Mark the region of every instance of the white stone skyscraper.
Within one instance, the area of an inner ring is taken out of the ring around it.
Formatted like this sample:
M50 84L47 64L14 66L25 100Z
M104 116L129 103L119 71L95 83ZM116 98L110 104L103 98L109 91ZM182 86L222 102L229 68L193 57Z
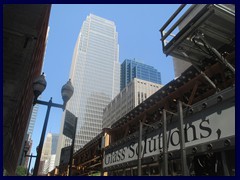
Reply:
M57 148L57 144L59 136L59 134L52 133L48 133L46 137L45 141L43 145L42 155L41 156L42 166L43 167L39 168L39 174L45 175L55 167L52 164L51 166L51 161L54 161L55 159L56 152Z
M120 91L120 72L119 55L118 32L117 34L115 23L112 21L90 14L83 23L75 46L70 73L71 81L74 87L74 93L67 105L66 109L73 113L78 119L74 151L78 150L102 131L103 110L106 106ZM65 115L65 111L64 110L62 121L55 165L58 165L60 160L61 148L71 145L71 140L62 134Z

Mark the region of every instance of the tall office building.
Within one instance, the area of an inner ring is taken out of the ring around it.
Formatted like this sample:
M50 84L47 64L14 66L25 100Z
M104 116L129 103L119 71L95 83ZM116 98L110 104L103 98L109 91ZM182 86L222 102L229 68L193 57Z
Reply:
M57 144L59 136L58 134L50 133L48 133L45 141L43 147L41 158L42 163L42 167L40 168L39 169L39 174L47 174L50 170L49 171L50 163L56 159L53 160L53 157L54 159L56 154L57 148Z
M88 142L102 131L102 124L103 110L112 99L119 93L120 87L120 72L119 55L118 34L116 31L115 23L109 20L90 14L83 23L74 51L70 73L71 81L74 87L74 92L73 96L69 101L66 108L76 116L78 117L77 127L74 150L76 151L82 147ZM71 145L71 140L63 135L61 135L58 144L58 151L56 157L56 161L55 165L58 165L62 148ZM62 133L65 115L64 111L60 132Z
M114 98L104 109L103 116L103 128L110 128L114 123L125 115L148 98L150 96L162 87L162 85L160 84L154 83L147 81L135 78Z
M161 84L161 75L154 67L138 62L134 60L136 59L130 60L131 59L126 59L121 65L121 81L120 88L121 90L125 88L134 78L136 78L159 84Z
M45 162L44 166L46 167L46 171L49 172L51 172L55 167L55 162L56 154L52 155L51 155L49 159L46 161Z
M33 132L34 127L36 120L38 110L39 106L39 104L36 104L33 108L29 124L27 132L28 136L28 139L31 139Z

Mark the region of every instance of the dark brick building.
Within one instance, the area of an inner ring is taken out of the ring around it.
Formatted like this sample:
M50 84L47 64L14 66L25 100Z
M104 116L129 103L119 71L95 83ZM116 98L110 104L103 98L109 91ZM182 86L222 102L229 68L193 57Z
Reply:
M32 87L32 83L35 78L40 75L43 62L46 42L46 37L50 13L51 5L38 4L30 5L17 4L19 5L8 4L10 5L3 5L3 162L4 168L10 175L14 175L18 162L23 144L25 131L27 130L28 121L32 106L33 98L34 97Z

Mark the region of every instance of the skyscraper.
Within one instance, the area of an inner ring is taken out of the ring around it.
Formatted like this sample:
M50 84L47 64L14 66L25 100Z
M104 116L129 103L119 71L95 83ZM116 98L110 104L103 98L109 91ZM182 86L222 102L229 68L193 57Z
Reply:
M121 90L125 88L134 78L136 78L148 81L159 84L161 84L161 75L154 67L138 62L134 60L126 59L121 65L121 81L120 88Z
M41 158L42 164L42 168L39 168L39 173L42 174L47 174L50 170L49 168L51 161L55 161L52 159L55 158L57 148L57 144L59 136L58 134L50 133L48 133L45 141L43 147Z
M29 140L30 139L31 139L34 127L36 120L38 110L39 106L39 104L36 104L33 108L30 121L29 124L27 132Z
M118 34L116 31L115 23L109 20L90 14L83 23L80 33L78 37L74 51L70 73L71 81L74 87L74 92L73 96L69 101L66 108L76 116L78 117L77 127L74 150L76 151L82 147L99 133L102 131L102 122L103 110L108 103L119 93L120 87L120 72L119 55ZM71 140L61 134L59 139L55 165L59 164L61 148L71 145ZM63 126L65 115L64 111L60 132L63 133Z

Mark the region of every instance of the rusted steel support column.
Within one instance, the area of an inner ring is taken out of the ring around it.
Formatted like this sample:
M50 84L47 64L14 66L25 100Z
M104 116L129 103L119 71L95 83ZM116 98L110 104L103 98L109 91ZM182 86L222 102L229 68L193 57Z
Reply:
M227 165L225 153L225 151L222 151L221 153L221 157L223 166L224 176L230 176L229 171Z
M181 155L182 171L182 175L187 176L189 175L187 164L186 156L185 141L183 125L183 113L182 102L180 101L178 101L178 108L179 124L179 130L180 146Z
M142 174L141 159L141 151L142 147L141 149L142 139L142 133L143 123L140 119L139 130L139 135L138 150L138 176L141 176Z
M163 109L163 155L164 169L163 174L164 176L168 176L168 154L167 139L167 122L166 111L167 110Z

